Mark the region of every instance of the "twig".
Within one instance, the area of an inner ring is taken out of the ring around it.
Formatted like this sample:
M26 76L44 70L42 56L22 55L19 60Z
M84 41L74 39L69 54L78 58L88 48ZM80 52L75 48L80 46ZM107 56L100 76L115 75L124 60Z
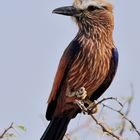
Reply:
M104 104L103 105L103 106L112 110L113 111L114 111L118 113L125 119L129 122L137 134L140 136L140 133L133 122L125 116L126 115L122 113L121 110L118 110Z
M66 134L65 137L67 140L71 140L70 136L68 135L70 134Z
M128 105L127 108L126 112L124 113L125 117L126 115L127 117L130 112L131 107L132 103L132 102L134 98L134 93L133 84L131 84L131 97L132 99L129 99L127 102ZM123 134L125 130L126 124L126 120L124 119L123 118L121 123L122 125L121 131L120 129L119 135L123 136Z
M106 127L100 122L91 114L90 116L92 117L92 118L96 123L98 125L102 128L102 131L107 133L112 136L118 140L124 140L124 138L114 133Z
M13 121L8 128L4 130L4 132L0 135L0 139L4 138L5 134L11 129L13 128L13 123L14 125Z
M113 100L117 102L122 108L123 106L123 105L117 98L111 97L107 97L109 98L104 98L96 103L95 106L95 107L100 104L104 102L105 101L109 100Z
M123 140L125 139L120 136L114 133L106 127L96 119L93 115L94 114L89 114L96 123L97 124L102 128L103 132L105 132L110 135L112 136L118 140ZM81 101L77 100L75 102L80 108L83 112L89 113L89 109L88 111L87 109ZM106 98L100 101L100 103L101 103L106 100L111 99L115 99L113 98Z
M130 111L130 107L132 102L132 98L131 100L128 100L128 108L125 114L121 112L124 107L124 106L117 98L109 97L110 98L105 98L101 100L93 106L93 110L96 106L97 108L97 105L102 104L104 109L104 107L111 109L111 110L116 112L121 115L124 121L127 120L131 125L132 127L138 135L140 138L140 133L133 122L127 117ZM124 140L123 136L122 138L123 131L124 133L125 125L126 125L125 122L123 122L123 127L119 134L121 135L118 135L113 132L109 129L102 123L97 120L93 115L94 114L90 114L88 113L91 111L87 108L86 108L83 102L79 100L74 101L76 102L76 103L83 112L89 114L92 117L92 118L96 123L98 125L102 128L103 132L105 132L112 136L118 140ZM104 104L103 102L107 100L113 100L117 102L121 107L121 109L119 110L113 108ZM134 96L132 93L132 97Z

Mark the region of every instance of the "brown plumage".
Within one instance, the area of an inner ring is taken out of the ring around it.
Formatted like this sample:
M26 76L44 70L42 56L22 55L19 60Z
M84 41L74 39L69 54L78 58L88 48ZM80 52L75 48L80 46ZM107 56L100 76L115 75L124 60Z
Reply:
M79 31L77 35L74 39L66 49L60 61L58 69L55 78L52 90L48 102L48 107L46 115L46 118L55 122L55 123L50 124L49 128L54 128L51 126L55 126L58 130L63 125L61 134L56 137L50 137L49 133L56 133L54 129L48 129L44 135L41 140L45 140L47 137L47 140L61 140L65 132L70 119L76 116L79 111L80 113L78 106L74 102L77 98L76 96L70 97L68 95L82 87L86 89L88 97L93 101L99 98L103 92L107 89L111 82L115 74L117 66L118 60L118 56L117 51L114 45L112 37L112 33L114 28L114 20L112 10L112 5L104 0L77 0L74 2L74 6L68 7L59 8L53 11L55 13L67 15L72 16L76 22L79 28ZM56 118L61 120L54 121ZM56 123L60 121L61 123ZM60 124L56 126L55 124Z

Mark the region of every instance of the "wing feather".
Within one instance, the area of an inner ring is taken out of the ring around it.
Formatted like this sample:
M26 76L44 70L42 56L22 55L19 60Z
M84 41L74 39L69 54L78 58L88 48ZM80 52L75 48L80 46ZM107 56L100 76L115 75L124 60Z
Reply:
M76 55L79 51L80 47L80 44L76 41L74 41L76 40L72 41L68 47L67 47L62 56L56 73L52 89L51 93L48 100L48 106L46 114L46 118L49 119L51 118L53 113L56 106L57 97L58 97L60 93L59 94L59 89L60 89L62 84L65 79L69 68L70 68L73 61Z
M92 101L95 100L97 100L105 91L109 86L111 83L116 73L116 72L118 65L118 56L119 58L117 48L113 48L112 51L112 56L110 65L110 69L108 75L99 88L94 92L90 98Z

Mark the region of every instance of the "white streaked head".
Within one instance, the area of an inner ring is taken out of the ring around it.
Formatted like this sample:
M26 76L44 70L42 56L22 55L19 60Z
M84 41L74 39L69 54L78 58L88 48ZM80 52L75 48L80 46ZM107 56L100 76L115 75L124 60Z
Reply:
M94 6L101 9L101 8L105 8L109 10L110 11L112 11L113 8L111 3L110 3L105 0L75 0L73 4L73 5L75 8L83 10L88 8L90 6Z
M70 16L74 17L73 18L76 22L81 30L86 30L86 32L90 32L90 30L95 29L93 28L98 27L100 30L101 28L106 29L112 31L114 27L114 23L113 8L112 4L108 2L105 0L75 0L73 4L73 6L67 6L58 8L53 11L53 13L65 15Z

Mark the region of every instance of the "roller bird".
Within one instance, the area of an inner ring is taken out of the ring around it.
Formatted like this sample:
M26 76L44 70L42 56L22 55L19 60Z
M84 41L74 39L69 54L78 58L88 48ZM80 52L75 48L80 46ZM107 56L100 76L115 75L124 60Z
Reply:
M64 136L67 129L69 123L71 119L75 118L77 114L81 112L81 110L77 104L75 104L75 100L83 100L87 98L92 102L98 99L105 91L110 85L115 75L117 69L118 63L118 53L117 49L114 44L112 35L114 28L114 24L113 7L111 3L104 0L75 0L72 6L67 6L55 9L52 13L70 16L73 18L79 29L77 34L65 50L62 56L57 70L52 88L51 93L48 100L48 105L46 113L46 119L50 121L50 122L46 130L40 140L62 140Z

